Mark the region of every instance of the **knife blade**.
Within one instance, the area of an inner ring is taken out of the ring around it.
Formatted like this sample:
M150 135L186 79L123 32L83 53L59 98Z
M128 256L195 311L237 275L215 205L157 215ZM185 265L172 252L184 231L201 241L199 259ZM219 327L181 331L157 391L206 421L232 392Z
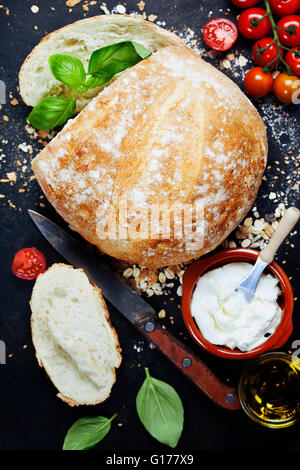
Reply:
M122 314L151 342L204 393L215 403L224 408L232 410L241 408L235 389L223 384L201 360L181 342L162 328L158 323L154 309L140 296L119 279L107 268L101 262L99 257L93 256L76 240L67 232L46 217L29 209L30 216L43 235L58 253L74 266L82 268L92 282L100 288L104 297Z

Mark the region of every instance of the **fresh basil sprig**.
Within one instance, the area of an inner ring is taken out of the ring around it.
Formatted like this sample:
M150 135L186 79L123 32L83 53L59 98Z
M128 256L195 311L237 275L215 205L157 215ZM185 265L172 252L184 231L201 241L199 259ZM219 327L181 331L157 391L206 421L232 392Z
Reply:
M92 448L96 445L106 436L110 429L112 420L118 415L114 414L110 419L101 416L89 417L85 417L81 418L74 423L69 429L66 435L63 446L63 450L87 450Z
M173 448L177 445L183 429L184 412L181 400L174 388L162 381L151 377L147 367L146 370L146 378L138 393L136 400L137 413L143 425L150 434L159 441Z
M68 99L61 97L48 97L43 100L35 106L27 118L30 123L35 127L40 130L49 130L53 128L64 124L69 118L73 116L76 106L76 102L74 98Z
M125 41L107 46L94 51L89 59L88 70L86 74L83 64L78 58L65 54L55 54L50 56L48 60L51 72L55 78L72 89L72 98L68 99L60 97L50 97L46 98L36 105L27 118L30 123L39 130L49 130L55 127L63 125L73 114L76 107L76 101L74 96L84 93L90 89L98 87L110 81L114 75L136 64L142 60L150 56L152 52L140 44L133 41Z
M71 88L75 90L84 84L86 78L86 74L82 62L77 58L69 55L61 54L54 54L49 57L48 61L51 72L54 77Z

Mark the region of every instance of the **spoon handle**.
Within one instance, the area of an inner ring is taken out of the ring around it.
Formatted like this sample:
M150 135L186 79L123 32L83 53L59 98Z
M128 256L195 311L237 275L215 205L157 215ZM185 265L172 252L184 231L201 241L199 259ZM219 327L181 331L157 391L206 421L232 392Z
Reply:
M275 255L277 250L281 244L287 236L291 231L298 221L300 217L300 211L295 207L289 207L284 214L275 232L271 238L267 246L261 252L259 256L265 262L269 264L273 261Z

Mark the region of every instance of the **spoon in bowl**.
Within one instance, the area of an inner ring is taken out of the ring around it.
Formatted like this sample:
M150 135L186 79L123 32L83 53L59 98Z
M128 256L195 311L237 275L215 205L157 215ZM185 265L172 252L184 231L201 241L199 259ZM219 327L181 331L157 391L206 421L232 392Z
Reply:
M272 262L278 248L296 224L300 217L300 211L295 207L289 207L284 214L277 228L266 247L261 251L252 269L249 273L237 286L235 290L242 293L249 304L252 301L256 290L259 279L266 266Z

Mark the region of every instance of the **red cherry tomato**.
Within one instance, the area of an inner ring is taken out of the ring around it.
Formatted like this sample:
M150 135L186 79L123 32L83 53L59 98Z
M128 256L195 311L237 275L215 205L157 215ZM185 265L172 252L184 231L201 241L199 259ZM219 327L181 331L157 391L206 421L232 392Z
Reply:
M279 16L282 16L291 15L297 12L300 8L300 0L269 0L270 6L273 13Z
M246 92L251 96L257 98L265 96L272 90L273 86L273 78L271 73L264 73L261 67L255 67L247 72L244 80L244 84Z
M249 39L256 40L260 39L268 35L268 34L271 29L271 25L270 21L268 17L261 19L266 15L266 11L260 8L250 8L244 11L243 11L239 18L238 23L238 29L242 35ZM251 23L256 21L261 21L255 26Z
M287 29L289 28L294 29L294 32L289 33L289 32L282 29L277 29L279 39L281 43L285 46L292 47L300 45L300 16L296 15L292 15L281 18L277 24L277 27Z
M23 248L16 253L13 260L12 265L12 270L14 274L18 277L22 279L30 280L34 279L41 273L46 270L46 261L44 256L41 252L34 248Z
M238 36L238 30L236 26L233 22L228 19L224 18L214 18L205 24L203 31L203 36L205 41L208 46L215 50L222 51L227 50L232 47L236 40Z
M267 37L260 40L255 43L252 49L252 56L256 64L262 67L264 67L273 61L273 65L278 54L278 47L276 43L273 43L270 47L269 45L275 40L271 37ZM261 55L258 51L267 47L269 46ZM282 49L280 51L282 58L284 53Z
M286 104L290 104L293 102L293 98L299 99L300 91L300 78L295 75L289 75L285 73L281 73L275 80L274 85L274 93L277 98L282 102ZM297 92L299 93L294 93Z
M298 47L294 47L292 50L296 52L288 51L285 57L285 60L286 62L289 66L292 72L296 75L300 76L300 48ZM299 54L299 56L296 55L297 51Z
M247 8L252 7L258 4L260 0L231 0L232 3L236 6L240 8Z

